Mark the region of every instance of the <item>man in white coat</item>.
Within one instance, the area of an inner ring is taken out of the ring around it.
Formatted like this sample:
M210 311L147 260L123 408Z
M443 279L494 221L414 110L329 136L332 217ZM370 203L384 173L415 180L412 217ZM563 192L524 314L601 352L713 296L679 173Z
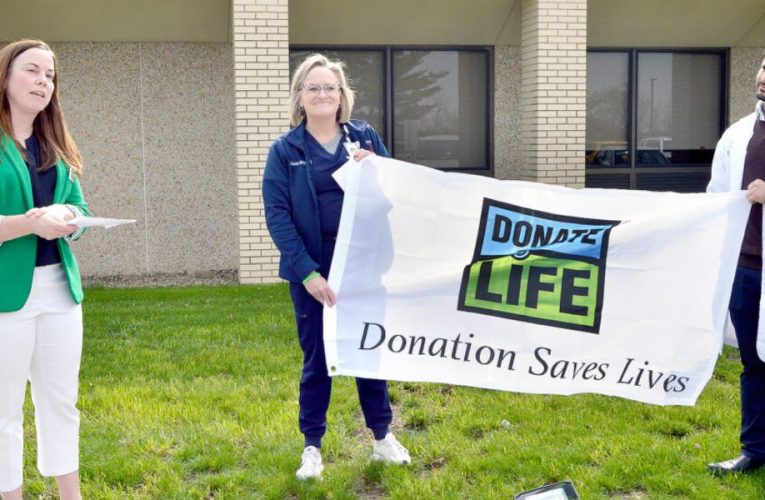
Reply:
M708 470L719 475L755 470L765 464L765 363L757 353L757 336L761 287L762 261L762 204L765 200L765 138L765 58L756 76L756 96L758 100L755 112L743 118L729 127L718 142L713 160L711 180L707 188L708 192L747 190L747 199L753 204L742 245L730 301L730 317L735 328L743 370L741 376L741 398L742 412L740 442L742 450L737 458L707 465Z

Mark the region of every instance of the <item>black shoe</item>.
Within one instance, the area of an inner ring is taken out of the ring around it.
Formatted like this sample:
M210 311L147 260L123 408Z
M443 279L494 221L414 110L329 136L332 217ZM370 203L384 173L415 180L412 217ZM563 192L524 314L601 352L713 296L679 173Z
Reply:
M707 465L707 470L716 475L725 475L750 471L760 468L763 464L763 461L759 460L755 460L743 454L738 457L733 459L717 463L712 463Z

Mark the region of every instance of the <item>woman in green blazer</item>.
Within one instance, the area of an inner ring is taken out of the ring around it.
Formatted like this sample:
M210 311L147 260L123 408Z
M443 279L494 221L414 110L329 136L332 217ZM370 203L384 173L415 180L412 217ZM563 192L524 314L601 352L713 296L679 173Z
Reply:
M22 40L0 48L0 220L0 495L5 500L20 500L22 496L23 404L29 379L35 410L38 450L37 467L43 475L56 477L61 499L79 499L79 414L76 407L78 379L82 343L82 315L80 305L83 295L78 268L68 243L82 232L68 221L88 213L79 182L82 171L81 155L69 133L59 104L56 56L44 42L33 40Z

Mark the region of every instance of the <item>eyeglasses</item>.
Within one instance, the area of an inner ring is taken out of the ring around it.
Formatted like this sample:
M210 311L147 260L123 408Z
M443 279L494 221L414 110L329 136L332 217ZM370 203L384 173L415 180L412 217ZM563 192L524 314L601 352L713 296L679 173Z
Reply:
M325 85L307 83L302 85L301 89L309 94L314 96L318 96L323 90L326 95L330 96L335 95L342 90L341 85L337 84L323 84Z

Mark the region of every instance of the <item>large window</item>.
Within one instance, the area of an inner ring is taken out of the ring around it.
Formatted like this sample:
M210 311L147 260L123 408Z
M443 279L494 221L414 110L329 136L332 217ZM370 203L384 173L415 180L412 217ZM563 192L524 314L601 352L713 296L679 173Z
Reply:
M679 51L617 50L587 52L587 89L586 182L588 187L611 187L688 192L703 191L709 179L711 163L716 143L724 127L724 90L725 58L723 51Z
M358 96L352 117L371 123L384 140L392 156L402 160L447 170L491 173L491 167L491 51L487 48L396 48L392 47L357 49L310 47L293 47L290 52L290 75L308 54L319 52L345 63L347 76Z

